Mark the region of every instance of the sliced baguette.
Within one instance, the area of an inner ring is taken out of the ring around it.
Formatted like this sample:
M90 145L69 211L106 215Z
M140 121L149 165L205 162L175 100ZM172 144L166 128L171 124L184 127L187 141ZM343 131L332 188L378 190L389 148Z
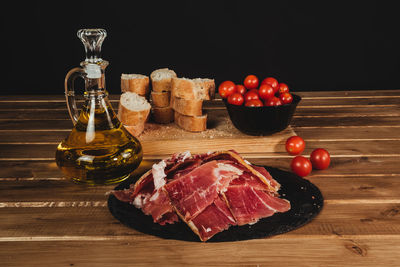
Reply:
M133 92L138 94L142 96L147 96L149 92L149 77L144 75L138 74L122 74L121 77L121 90L123 93L126 92Z
M152 84L152 90L156 92L169 91L171 90L171 79L178 76L176 74L173 70L169 70L168 68L164 68L162 69L158 69L152 72L150 76Z
M175 96L171 98L171 107L176 111L183 115L194 116L201 116L202 114L202 108L203 100L191 99L186 99Z
M174 111L171 107L167 106L169 107L153 107L152 110L152 117L154 122L159 123L165 124L170 123L174 121Z
M137 93L128 92L121 94L119 105L118 113L118 117L124 126L136 126L140 129L139 125L144 124L147 120L149 116L151 106L148 102L144 97L140 96Z
M181 114L175 110L174 115L174 119L176 124L183 129L188 131L195 132L200 132L206 130L207 114L200 116L189 116Z
M215 92L215 83L213 79L205 79L199 78L195 79L181 78L172 78L171 87L171 96L174 96L186 99L208 100L213 99Z
M166 107L170 106L170 91L156 92L152 91L151 94L151 100L152 106L157 107Z

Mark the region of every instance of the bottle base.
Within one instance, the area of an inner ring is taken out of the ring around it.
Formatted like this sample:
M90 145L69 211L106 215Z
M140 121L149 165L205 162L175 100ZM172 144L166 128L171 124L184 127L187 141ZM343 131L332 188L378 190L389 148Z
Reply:
M77 184L94 185L109 185L118 183L123 181L130 177L130 174L125 175L120 177L104 180L100 179L88 179L74 178L70 178L70 180Z

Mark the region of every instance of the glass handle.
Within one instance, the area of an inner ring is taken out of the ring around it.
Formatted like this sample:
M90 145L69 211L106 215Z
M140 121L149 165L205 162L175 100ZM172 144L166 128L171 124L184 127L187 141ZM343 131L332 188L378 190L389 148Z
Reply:
M85 69L79 68L81 67L77 67L72 69L67 73L67 74L65 78L65 95L69 114L74 125L77 123L79 116L79 111L76 105L75 93L74 86L75 79L79 77L84 78L86 74L84 70Z

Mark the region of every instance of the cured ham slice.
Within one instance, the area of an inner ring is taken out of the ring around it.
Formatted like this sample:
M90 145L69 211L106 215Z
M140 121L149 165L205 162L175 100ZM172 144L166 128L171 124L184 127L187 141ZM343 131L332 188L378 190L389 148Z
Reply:
M173 205L180 216L187 221L196 216L213 203L218 196L219 192L226 188L231 181L241 175L242 171L230 165L223 163L219 163L215 160L206 163L197 168L196 168L184 176L172 181L165 186L164 189Z
M227 192L226 190L225 195L229 203L232 213L236 219L238 225L252 224L257 222L261 218L268 217L272 215L276 212L284 212L290 209L290 203L286 200L277 198L272 196L267 192L255 189L246 184L241 185L235 185L229 186Z
M232 225L236 225L236 222L225 201L221 197L217 197L211 205L210 205L202 212L196 217L189 221L189 225L195 233L199 236L202 241L206 241L216 234L222 231L228 229Z
M173 155L169 158L163 160L156 164L133 185L128 189L112 192L119 200L130 203L141 209L144 214L152 216L154 222L163 225L176 222L180 219L185 222L202 241L206 241L218 233L225 230L234 225L243 225L255 223L262 218L268 217L278 212L287 212L290 208L290 202L280 198L278 192L280 185L268 172L265 168L253 165L246 161L235 151L224 151L193 155L188 152Z

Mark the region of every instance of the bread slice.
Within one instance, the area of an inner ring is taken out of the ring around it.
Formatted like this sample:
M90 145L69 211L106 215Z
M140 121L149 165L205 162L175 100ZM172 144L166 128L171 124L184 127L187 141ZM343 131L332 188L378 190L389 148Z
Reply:
M118 113L118 117L124 126L136 126L141 129L138 125L144 124L147 120L150 112L151 106L148 102L144 97L140 96L137 93L128 92L121 94L119 105Z
M149 77L144 75L138 74L122 74L121 77L121 91L124 92L133 92L138 94L142 96L147 96L149 92Z
M165 124L170 123L174 121L174 111L171 107L167 106L169 107L153 107L152 110L152 117L154 122L159 123Z
M186 99L175 96L171 98L171 106L173 109L181 114L191 116L201 116L202 114L202 108L203 100L191 99Z
M150 76L152 84L152 90L156 92L169 91L171 90L171 79L178 76L176 74L173 70L169 70L168 68L164 68L162 69L158 69L152 72Z
M176 111L174 113L174 119L176 124L183 129L188 131L195 132L200 132L206 130L207 114L200 116L190 116L184 115Z
M166 107L170 106L170 91L156 92L152 91L151 94L151 102L153 107Z
M145 123L138 123L137 125L131 126L124 125L125 129L132 135L136 137L140 135L144 130L145 126Z
M171 96L174 96L186 99L209 100L214 98L215 90L215 83L213 79L206 79L198 78L194 79L182 78L172 78L171 87Z

